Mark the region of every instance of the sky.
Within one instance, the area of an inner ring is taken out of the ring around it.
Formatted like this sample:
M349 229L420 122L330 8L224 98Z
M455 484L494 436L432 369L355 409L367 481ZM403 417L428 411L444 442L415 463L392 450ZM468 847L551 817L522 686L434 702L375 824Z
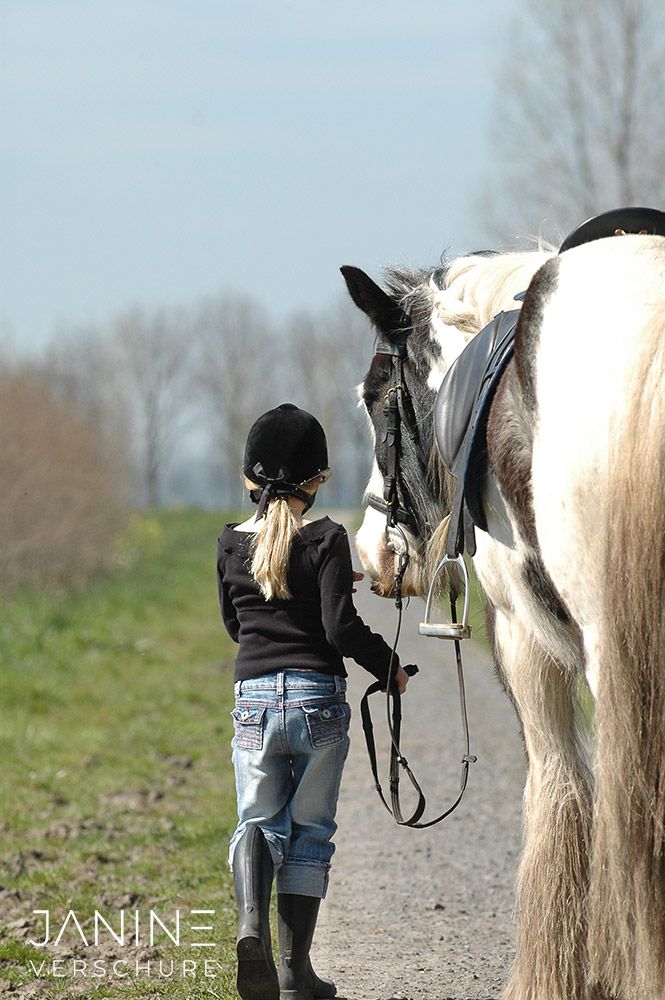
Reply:
M298 308L322 309L344 292L338 266L355 263L378 279L385 264L435 265L442 255L480 248L488 241L476 202L493 163L489 126L498 99L495 83L518 0L340 0L324 3L319 0L0 0L0 219L0 336L24 350L40 349L67 327L106 324L127 307L186 306L231 289L254 295L280 323Z

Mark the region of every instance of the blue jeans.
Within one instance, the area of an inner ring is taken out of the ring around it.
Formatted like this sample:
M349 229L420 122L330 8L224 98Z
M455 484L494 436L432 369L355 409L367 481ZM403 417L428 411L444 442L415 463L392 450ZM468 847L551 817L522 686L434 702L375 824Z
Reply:
M332 837L336 830L335 816L343 767L348 753L350 708L346 701L346 679L312 671L289 670L235 683L234 736L232 743L238 807L238 824L230 842L229 862L232 869L235 846L249 825L258 825L266 837L277 871L277 891L322 898L326 892L331 858L334 851Z

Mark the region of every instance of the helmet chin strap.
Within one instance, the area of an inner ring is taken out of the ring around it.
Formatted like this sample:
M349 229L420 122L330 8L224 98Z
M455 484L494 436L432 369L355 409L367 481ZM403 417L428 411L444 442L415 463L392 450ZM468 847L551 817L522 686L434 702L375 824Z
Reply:
M256 516L257 521L262 518L271 499L279 497L287 497L292 496L302 501L305 505L303 513L307 512L315 502L316 494L307 492L289 484L273 482L262 488L250 490L250 497L252 501L258 505Z

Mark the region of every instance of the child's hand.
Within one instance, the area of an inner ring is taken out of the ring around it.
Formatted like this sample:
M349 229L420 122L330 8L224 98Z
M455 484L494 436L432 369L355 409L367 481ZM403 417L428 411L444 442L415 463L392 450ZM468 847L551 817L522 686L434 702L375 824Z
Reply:
M354 582L361 582L364 578L364 573L353 570L352 573L352 577ZM352 594L357 592L355 587L352 588Z
M409 680L409 676L403 668L402 666L399 666L395 676L394 682L401 696L404 694Z

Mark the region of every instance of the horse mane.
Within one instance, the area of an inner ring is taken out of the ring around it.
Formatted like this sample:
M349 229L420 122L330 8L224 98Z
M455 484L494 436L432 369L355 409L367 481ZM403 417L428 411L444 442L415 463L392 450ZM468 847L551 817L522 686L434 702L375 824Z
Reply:
M465 334L476 334L501 310L515 308L514 295L526 289L537 270L557 252L553 249L543 248L529 251L493 253L476 253L459 257L434 269L414 270L406 267L394 266L386 270L386 283L390 294L401 303L412 319L414 332L429 335L429 328L433 317L447 326L455 327Z
M447 326L453 326L467 334L475 334L490 322L498 312L516 307L513 295L526 290L537 270L556 253L552 250L534 250L518 252L505 252L489 256L477 254L458 257L448 265L443 284L437 287L435 282L430 282L431 304L432 312Z
M447 264L435 269L430 268L417 270L402 266L393 265L385 270L385 280L389 294L400 303L412 320L411 331L426 342L429 338L429 331L433 306L433 287L442 287L448 268Z

